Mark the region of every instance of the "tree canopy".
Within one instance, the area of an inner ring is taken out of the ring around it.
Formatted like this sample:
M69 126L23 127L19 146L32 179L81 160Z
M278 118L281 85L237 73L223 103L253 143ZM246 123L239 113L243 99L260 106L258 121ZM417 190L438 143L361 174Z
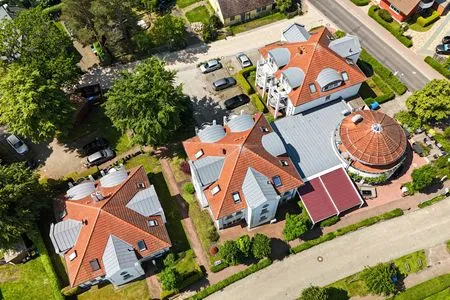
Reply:
M293 240L300 237L301 235L307 231L309 226L311 225L309 219L304 218L303 215L299 214L291 214L287 213L286 215L286 219L285 226L283 230L283 235L286 240L289 241Z
M175 72L166 70L164 62L153 57L144 61L138 65L133 73L127 72L122 73L122 77L116 81L111 89L106 95L108 100L105 105L105 113L109 117L116 128L123 132L129 130L133 133L132 141L137 144L158 146L163 144L169 140L174 131L178 129L181 125L181 115L186 109L187 105L187 101L182 91L182 85L174 86L174 82Z
M436 170L430 165L425 165L425 166L413 170L412 174L411 174L413 186L415 190L420 191L433 184L436 179Z
M293 6L293 0L275 0L276 5L280 12L285 13L291 10Z
M251 252L251 246L252 244L251 239L248 235L244 235L240 237L236 240L237 247L245 258L249 257Z
M450 82L444 79L439 81L435 79L430 82L422 89L415 92L407 99L406 104L407 107L410 112L423 123L427 123L435 121L441 121L447 119L450 115Z
M173 290L177 289L180 281L180 275L175 268L169 267L163 270L158 276L159 280L161 283L162 287L166 290Z
M300 300L326 300L330 299L326 289L321 287L315 286L310 286L302 291L301 295L299 299Z
M241 254L236 242L232 240L227 240L229 241L225 241L223 245L219 248L219 253L223 260L229 264L230 265L235 265L239 263L241 259Z
M253 256L257 259L261 259L269 256L271 253L270 239L265 235L264 234L256 233L252 240L252 250Z
M8 166L0 165L0 248L8 247L20 239L21 235L30 231L34 230L39 214L40 209L44 206L46 202L43 198L43 190L38 181L38 176L34 173L22 163L14 163Z
M156 19L153 26L151 30L151 36L155 44L159 46L164 45L168 45L171 50L179 49L184 47L186 42L186 36L185 38L186 29L184 23L184 21L180 18L169 15L164 16Z
M378 295L383 295L387 296L396 292L396 287L393 281L393 278L398 275L398 271L395 266L383 263L380 263L372 267L366 269L363 274L363 278L366 285L370 293Z

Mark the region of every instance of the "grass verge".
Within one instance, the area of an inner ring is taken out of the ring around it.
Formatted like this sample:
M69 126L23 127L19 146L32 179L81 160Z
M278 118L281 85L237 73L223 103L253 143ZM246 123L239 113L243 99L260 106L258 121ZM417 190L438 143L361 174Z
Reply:
M402 300L422 300L435 295L450 287L450 273L445 275L439 276L427 281L420 284L412 287L401 293L389 299Z
M286 17L285 15L279 12L278 12L256 19L255 19L245 23L234 25L231 26L231 30L233 34L237 34L243 32L253 29L278 21L285 19Z
M116 288L111 284L99 287L100 286L95 286L83 293L77 296L77 299L82 300L93 300L106 299L110 300L129 299L151 299L151 295L149 293L147 284L146 280L139 280L134 282L130 283L118 288Z
M180 8L184 8L189 6L195 3L201 1L199 0L176 0L176 5Z
M424 269L427 265L425 252L424 250L420 250L415 252L414 252L396 259L393 262L397 267L403 275L408 275L412 273L416 273Z
M208 22L209 18L209 12L206 6L199 6L185 13L186 18L187 18L190 23L199 22L203 23L204 24Z

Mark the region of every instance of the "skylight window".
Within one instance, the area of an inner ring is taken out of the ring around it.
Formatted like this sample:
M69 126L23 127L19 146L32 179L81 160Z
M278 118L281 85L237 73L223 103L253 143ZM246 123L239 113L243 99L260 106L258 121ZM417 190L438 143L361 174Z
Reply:
M312 83L310 84L309 85L309 89L311 93L315 93L316 92L316 88L314 84Z
M344 81L348 81L349 79L348 73L345 71L341 73L342 77L342 78Z
M269 132L269 129L267 127L263 126L260 127L260 128L262 132Z
M278 187L282 186L282 182L280 176L275 176L272 178L273 184L276 186L274 187Z
M196 160L197 159L201 157L201 155L202 157L204 153L203 150L199 150L195 155Z
M234 203L237 204L235 203L240 203L241 201L240 195L239 192L233 192L232 195Z
M72 261L77 257L77 253L75 249L69 256L69 260Z
M149 219L148 224L150 227L154 227L158 225L158 224L157 220L150 220Z
M280 160L280 164L283 166L288 166L289 164L287 160Z
M137 243L137 248L140 250L138 251L143 251L147 250L147 248L144 240L139 240Z
M211 194L213 195L217 194L220 190L220 186L219 185L215 186L215 187L211 189Z
M91 260L89 263L92 270L92 271L96 271L100 269L100 265L99 264L98 259L93 259L95 260Z
M137 187L140 189L144 189L145 187L145 183L141 182L142 183L137 183Z

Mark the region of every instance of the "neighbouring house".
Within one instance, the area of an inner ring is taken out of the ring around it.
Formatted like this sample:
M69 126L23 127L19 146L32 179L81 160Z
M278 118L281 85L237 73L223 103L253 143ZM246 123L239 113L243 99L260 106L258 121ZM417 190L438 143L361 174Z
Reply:
M337 99L347 99L357 95L361 85L367 78L356 64L361 51L361 47L358 37L350 35L337 39L333 35L327 28L321 27L310 32L302 25L296 23L283 31L280 42L273 43L259 49L262 58L257 62L256 79L256 84L260 89L261 97L267 97L267 106L274 108L275 119L281 111L287 116L298 114Z
M11 20L12 19L10 13L8 11L8 7L5 3L4 5L0 6L0 21L4 20L2 19L6 19Z
M246 22L252 19L260 17L267 14L271 13L275 8L274 0L248 0L244 1L240 0L209 0L210 3L214 10L225 26L232 25L238 23Z
M198 200L202 208L207 209L218 229L222 229L245 220L249 229L268 222L274 219L278 206L292 198L296 195L298 187L303 183L279 136L272 129L262 113L253 116L245 114L235 115L224 119L224 125L213 123L204 125L201 129L197 129L196 136L183 142L184 148L188 156L191 169L192 180Z
M433 7L435 4L435 0L377 0L380 7L386 10L398 21L402 22L413 16L416 12Z
M58 222L51 225L49 234L56 252L64 257L71 286L87 287L98 284L104 281L109 281L116 286L129 282L144 275L143 263L160 256L171 248L171 242L165 226L166 218L155 190L154 186L150 184L146 172L142 166L127 171L123 166L112 169L98 180L91 177L87 180L70 187L55 209L57 216Z

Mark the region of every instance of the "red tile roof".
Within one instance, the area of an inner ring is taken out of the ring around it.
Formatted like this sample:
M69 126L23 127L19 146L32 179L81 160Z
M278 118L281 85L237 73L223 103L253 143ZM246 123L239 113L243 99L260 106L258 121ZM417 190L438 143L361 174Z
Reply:
M391 165L397 162L404 156L407 146L407 139L403 128L394 119L379 111L374 111L365 110L352 113L343 120L340 127L340 137L343 145L352 158L364 164L372 166L384 166ZM360 115L363 119L355 124L351 119L356 115Z
M163 221L160 216L145 217L125 206L139 190L138 183L144 183L146 187L151 186L143 166L130 170L127 179L119 185L108 188L101 187L100 183L96 182L96 189L106 196L104 200L96 202L91 199L90 195L80 200L65 200L65 207L67 214L63 219L85 221L74 247L65 254L65 258L69 279L71 286L75 286L105 274L102 258L108 238L112 234L136 248L138 240L144 240L148 249L137 253L143 257L148 256L157 251L170 247L171 242ZM100 269L92 272L89 262L94 259L98 259ZM159 225L152 227L147 225L148 220L157 220ZM69 256L73 251L77 251L77 257L70 262Z
M249 167L253 168L269 178L279 175L283 185L275 188L280 194L302 185L303 183L293 163L290 159L287 154L275 157L268 153L262 145L261 140L263 135L270 133L272 129L262 114L258 113L253 117L255 122L253 128L242 132L233 132L225 125L226 134L225 137L214 143L207 143L203 142L196 136L183 142L183 146L191 162L197 160L195 155L200 149L205 154L201 157L214 156L218 156L225 157L225 159L219 179L204 190L205 194L214 217L218 219L243 209L247 207L244 194L241 189L245 175ZM232 192L240 192L242 201L238 203L233 202ZM219 184L221 190L215 195L211 195L211 189ZM288 162L288 166L282 166L279 160L284 160ZM261 127L267 128L268 132L262 132Z
M290 54L290 60L288 64L278 70L275 74L276 77L280 77L282 72L291 67L301 68L305 75L303 84L289 93L289 98L294 106L298 106L304 104L321 97L329 95L346 88L366 81L366 77L356 64L350 64L342 57L329 48L330 39L331 33L324 27L312 32L309 40L304 42L289 43L285 42L279 42L267 45L259 50L260 54L266 58L269 51L278 48L285 48L289 50ZM345 81L343 85L330 91L322 92L316 81L319 74L324 68L331 68L340 73L346 71L350 80ZM315 84L316 88L316 93L311 93L308 84Z

